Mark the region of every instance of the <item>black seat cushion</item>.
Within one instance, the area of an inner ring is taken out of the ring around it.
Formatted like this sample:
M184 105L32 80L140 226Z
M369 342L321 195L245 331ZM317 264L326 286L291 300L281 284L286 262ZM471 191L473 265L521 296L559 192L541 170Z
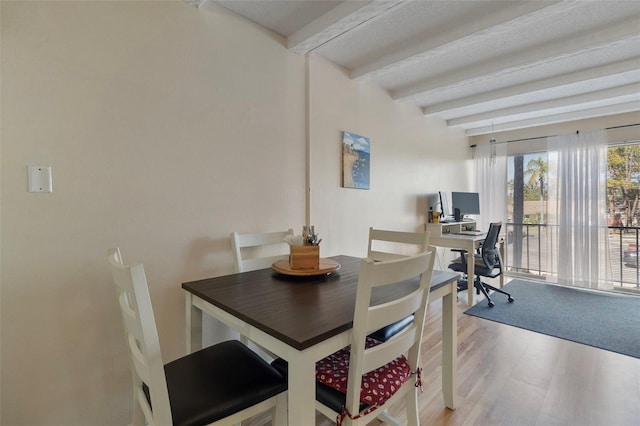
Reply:
M165 365L165 372L174 425L201 425L213 422L256 404L280 393L287 389L287 378L239 341L226 341L193 353Z
M338 413L340 413L343 407L346 403L346 394L321 383L316 381L316 399L321 403ZM285 360L278 358L270 364L279 371L283 376L288 377L288 364ZM367 404L361 403L358 410L361 412L370 407Z
M487 268L481 257L475 255L474 270L474 274L486 277L494 278L496 276L500 275L500 271L499 268ZM462 261L460 257L448 265L448 268L454 271L463 273L467 273L467 264Z
M386 326L380 329L369 335L369 336L381 342L385 342L407 327L413 323L414 315L412 314L392 324Z

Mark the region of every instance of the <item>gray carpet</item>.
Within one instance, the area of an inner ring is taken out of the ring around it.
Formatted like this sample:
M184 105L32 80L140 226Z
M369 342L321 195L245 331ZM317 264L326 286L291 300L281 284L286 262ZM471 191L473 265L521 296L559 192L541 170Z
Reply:
M640 297L590 291L519 280L513 280L504 286L504 290L511 293L515 301L508 304L506 296L496 293L491 296L495 304L494 308L489 308L485 299L479 302L465 312L467 314L544 334L630 356L640 359Z

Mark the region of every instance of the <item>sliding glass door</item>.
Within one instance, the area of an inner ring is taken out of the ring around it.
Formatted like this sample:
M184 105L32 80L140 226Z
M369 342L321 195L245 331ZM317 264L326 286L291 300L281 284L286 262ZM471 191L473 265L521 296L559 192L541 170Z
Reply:
M509 274L548 280L552 282L570 281L569 285L578 285L592 288L640 291L640 269L638 260L638 249L640 245L640 145L636 143L611 146L605 149L603 170L588 177L581 175L596 167L594 162L581 155L574 155L572 168L564 171L574 180L573 185L595 187L601 184L603 189L601 209L598 213L599 219L589 218L587 209L597 210L596 201L576 197L571 186L566 186L564 192L558 190L558 152L549 146L547 140L539 140L535 149L514 149L506 158L507 169L506 202L507 208L505 228L506 243L505 260ZM594 256L585 247L596 242L598 253ZM580 276L587 267L598 277ZM574 229L574 224L579 221L586 223L586 227ZM578 276L573 283L576 267ZM581 160L589 163L580 164ZM567 274L572 276L567 280ZM586 283L591 280L596 283Z

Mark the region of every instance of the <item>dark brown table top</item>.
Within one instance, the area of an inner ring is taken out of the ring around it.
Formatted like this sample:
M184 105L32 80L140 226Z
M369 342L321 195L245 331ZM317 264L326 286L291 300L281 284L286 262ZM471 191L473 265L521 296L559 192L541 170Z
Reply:
M360 259L348 256L330 257L342 265L337 272L327 275L307 277L288 276L277 273L269 268L189 282L182 284L183 289L299 350L303 350L352 328ZM431 291L443 286L458 276L452 272L433 271ZM373 304L383 303L390 294L381 288L372 293ZM418 286L416 281L406 283L406 289Z

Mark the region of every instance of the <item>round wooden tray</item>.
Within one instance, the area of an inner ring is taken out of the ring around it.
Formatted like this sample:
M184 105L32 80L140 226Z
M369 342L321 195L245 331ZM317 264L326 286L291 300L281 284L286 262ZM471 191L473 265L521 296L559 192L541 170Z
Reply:
M278 260L272 264L272 269L277 272L282 274L296 276L311 276L328 274L336 271L340 269L341 265L337 262L333 260L324 258L320 258L319 263L319 269L291 269L290 265L288 260Z

